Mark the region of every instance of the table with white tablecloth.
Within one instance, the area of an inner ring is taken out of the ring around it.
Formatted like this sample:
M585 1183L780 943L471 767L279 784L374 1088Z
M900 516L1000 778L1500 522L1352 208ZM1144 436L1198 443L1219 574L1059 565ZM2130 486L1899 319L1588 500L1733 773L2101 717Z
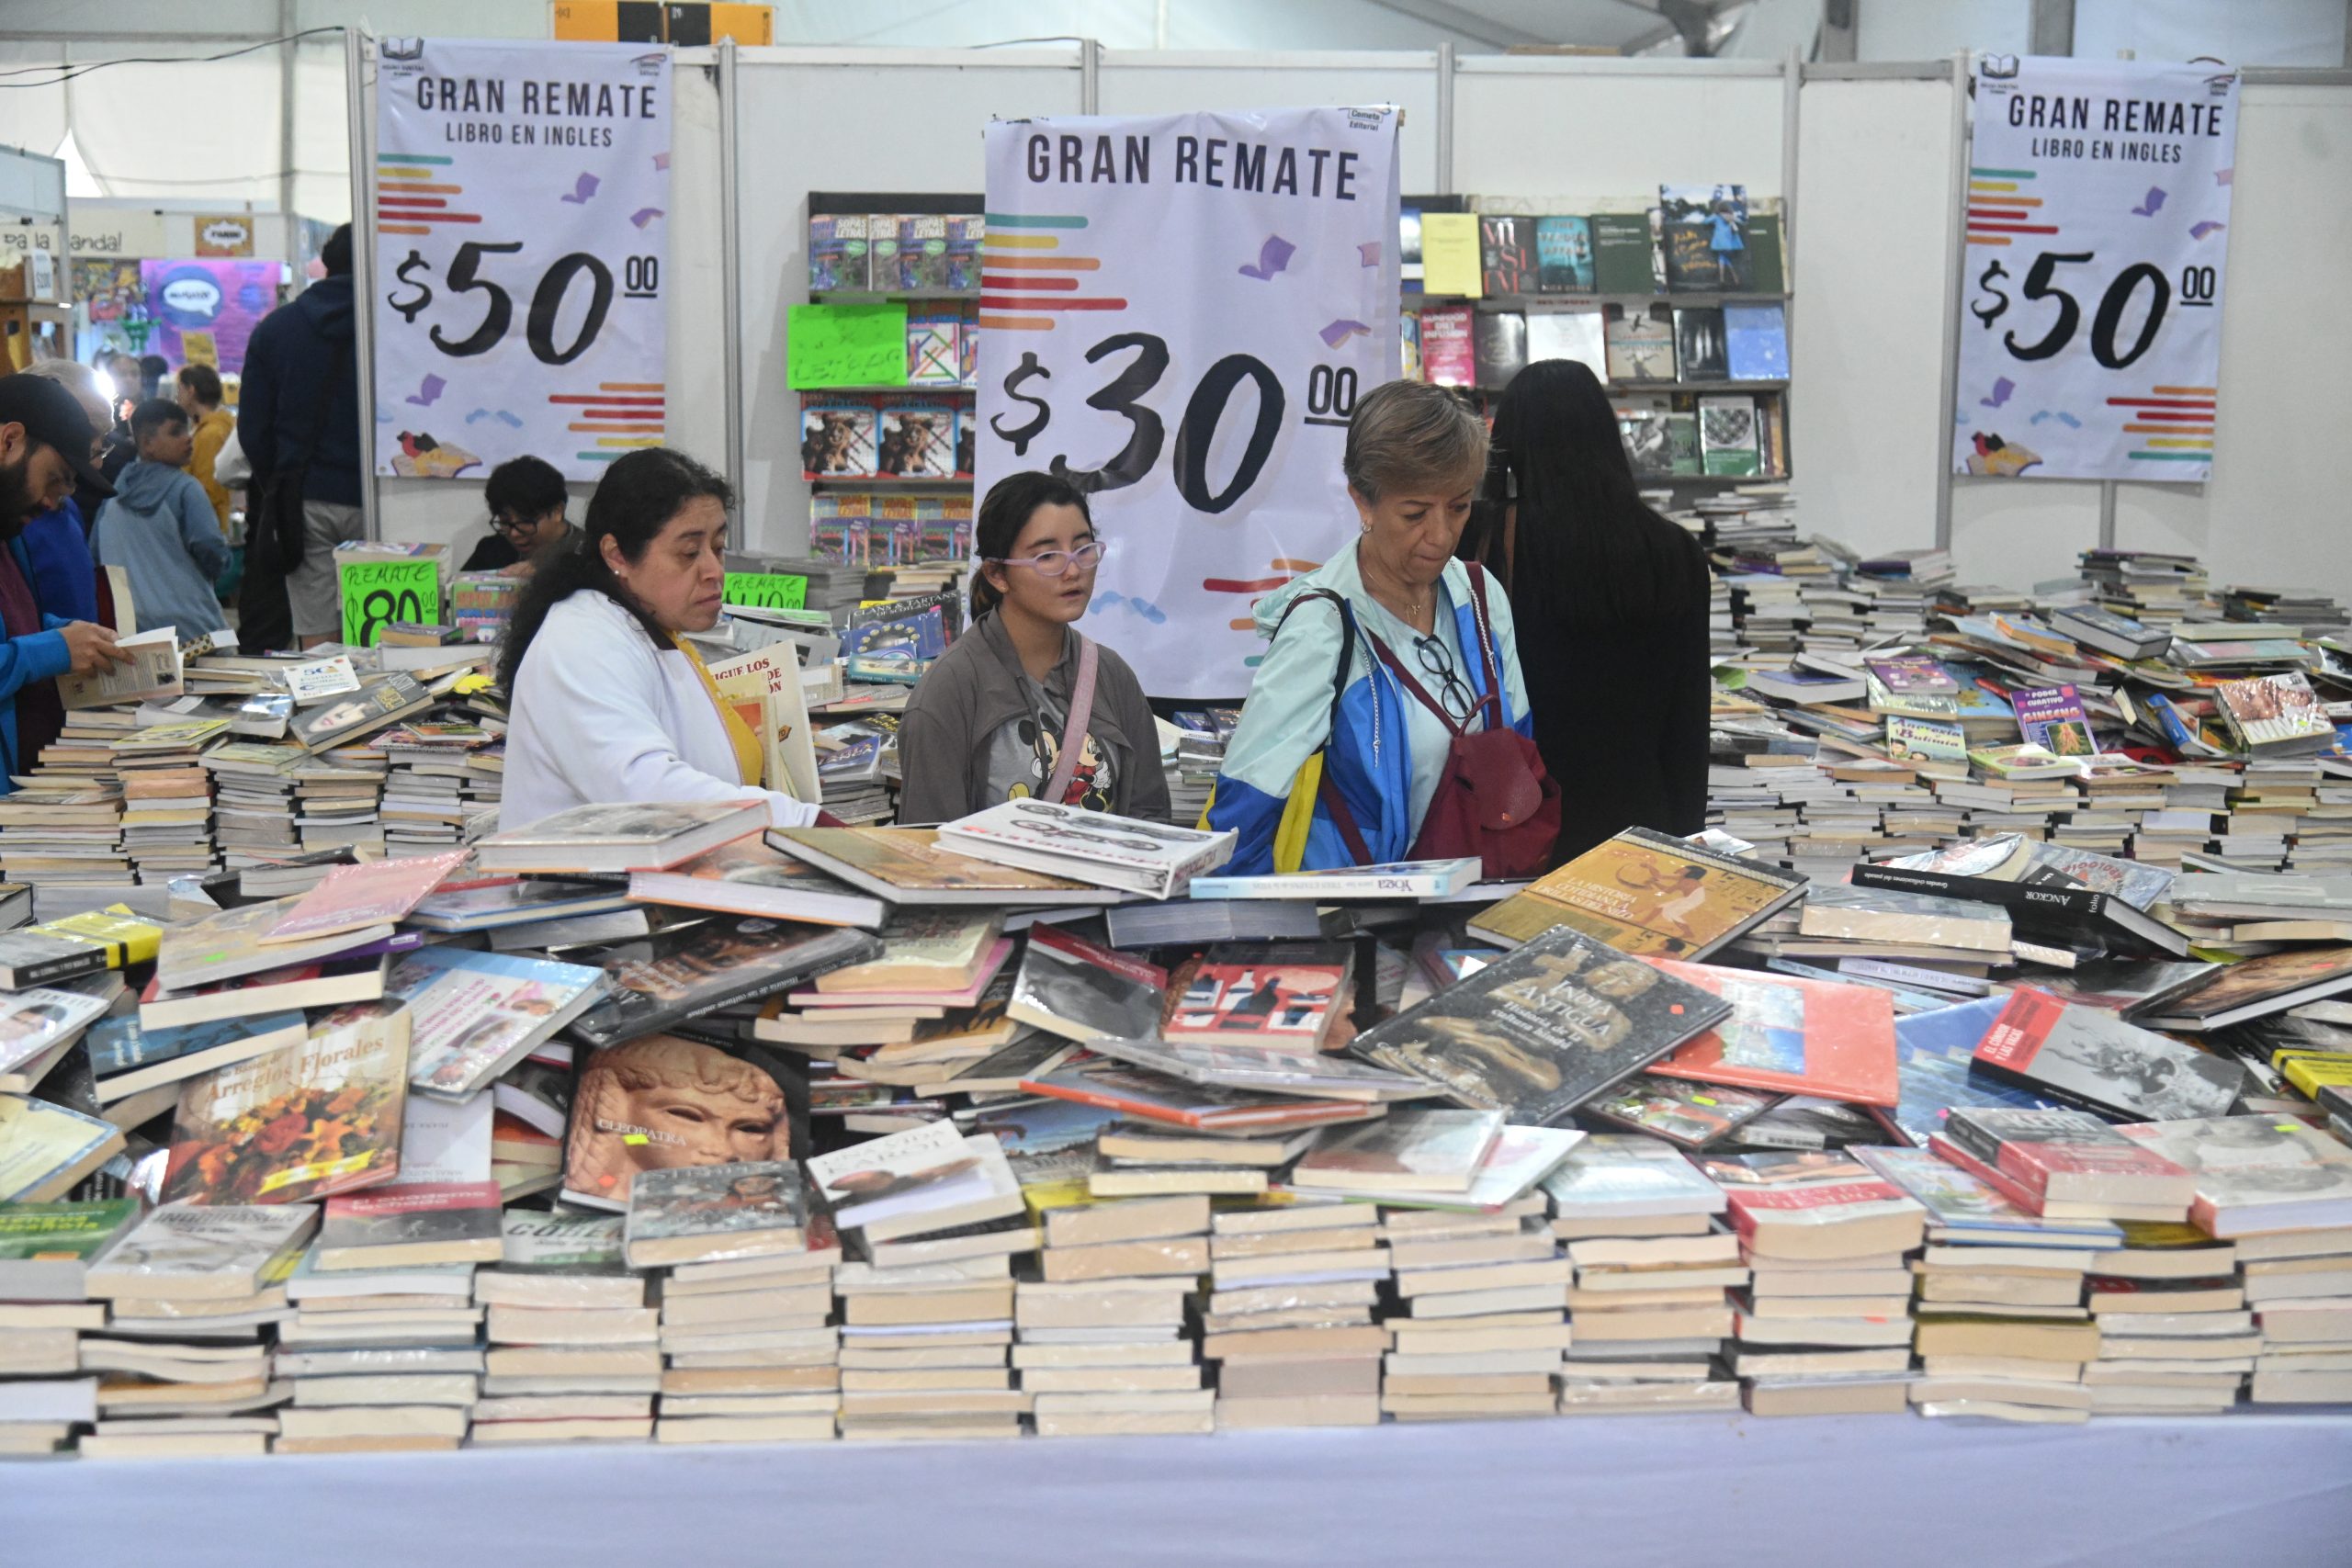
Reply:
M57 1461L0 1465L0 1564L7 1568L267 1568L298 1562L333 1568L523 1568L542 1563L687 1568L775 1568L781 1564L906 1564L912 1568L1249 1568L1313 1564L1724 1564L1726 1568L1946 1563L1979 1568L2338 1568L2352 1564L2352 1414L2241 1412L2205 1418L2101 1418L2079 1427L2025 1427L1904 1417L1607 1416L1160 1438L719 1448L585 1447L219 1461Z

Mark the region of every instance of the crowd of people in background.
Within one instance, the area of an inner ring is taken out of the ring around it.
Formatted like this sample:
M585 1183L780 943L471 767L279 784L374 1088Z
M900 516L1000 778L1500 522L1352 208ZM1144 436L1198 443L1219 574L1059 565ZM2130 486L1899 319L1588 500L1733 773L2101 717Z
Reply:
M1447 388L1395 381L1359 400L1342 464L1359 529L1324 565L1261 601L1256 621L1268 642L1204 821L1238 830L1237 870L1286 871L1475 852L1497 874L1526 874L1634 824L1683 834L1703 824L1708 701L1708 570L1696 542L1642 502L1605 389L1584 366L1546 360L1525 369L1500 399L1492 428ZM215 368L118 353L40 363L0 384L0 793L29 767L62 724L55 677L121 660L116 628L234 640L245 653L318 647L342 622L335 549L365 536L350 231L345 225L322 248L322 276L261 321L249 340L235 402ZM786 826L818 815L762 775L762 754L683 635L716 622L730 492L724 480L676 452L655 447L613 463L576 529L561 473L537 457L501 463L484 484L485 527L458 570L532 577L501 659L514 705L505 794L513 820L588 801L763 798ZM1106 549L1084 495L1051 475L1019 473L995 484L978 510L969 633L953 643L910 695L899 734L901 822L934 823L1019 797L1159 819L1170 803L1149 702L1124 660L1077 633ZM99 602L100 569L120 569L135 614Z

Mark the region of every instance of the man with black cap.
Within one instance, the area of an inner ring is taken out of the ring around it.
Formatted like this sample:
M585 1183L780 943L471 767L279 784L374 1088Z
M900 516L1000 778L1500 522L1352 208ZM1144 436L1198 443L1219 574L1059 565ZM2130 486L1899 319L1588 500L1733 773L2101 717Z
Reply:
M92 461L96 433L74 393L53 379L17 373L0 379L0 795L14 788L9 776L28 772L62 729L64 711L54 682L62 672L93 672L129 661L107 626L43 615L30 584L31 575L20 536L28 518L73 494L77 483L108 496L112 491Z

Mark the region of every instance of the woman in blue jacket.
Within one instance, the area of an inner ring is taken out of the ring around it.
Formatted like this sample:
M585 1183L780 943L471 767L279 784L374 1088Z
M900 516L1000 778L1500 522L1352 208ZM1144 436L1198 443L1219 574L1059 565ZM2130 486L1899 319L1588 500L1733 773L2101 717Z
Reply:
M1500 721L1523 735L1532 732L1507 594L1491 583L1482 594L1467 566L1453 558L1486 467L1488 435L1479 417L1442 387L1396 380L1361 399L1351 421L1342 461L1360 533L1320 567L1264 598L1255 612L1260 633L1272 637L1228 746L1208 813L1209 825L1238 833L1230 874L1246 874L1402 861L1412 849L1445 762L1453 732L1375 658L1364 634L1377 637L1456 722L1470 719L1490 691L1480 652L1482 626L1501 677Z

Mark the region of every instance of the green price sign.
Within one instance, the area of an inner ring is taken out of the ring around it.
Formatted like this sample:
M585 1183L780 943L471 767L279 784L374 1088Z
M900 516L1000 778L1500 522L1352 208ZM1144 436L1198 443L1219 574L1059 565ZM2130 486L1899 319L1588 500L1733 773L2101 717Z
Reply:
M903 304L828 305L791 305L787 310L787 378L791 389L808 389L845 386L905 385L907 373L906 308Z
M800 575L775 573L728 572L724 578L722 594L724 604L759 609L801 610L805 608L808 579Z
M374 646L385 623L442 624L438 562L430 558L361 559L339 562L343 643L356 647Z

